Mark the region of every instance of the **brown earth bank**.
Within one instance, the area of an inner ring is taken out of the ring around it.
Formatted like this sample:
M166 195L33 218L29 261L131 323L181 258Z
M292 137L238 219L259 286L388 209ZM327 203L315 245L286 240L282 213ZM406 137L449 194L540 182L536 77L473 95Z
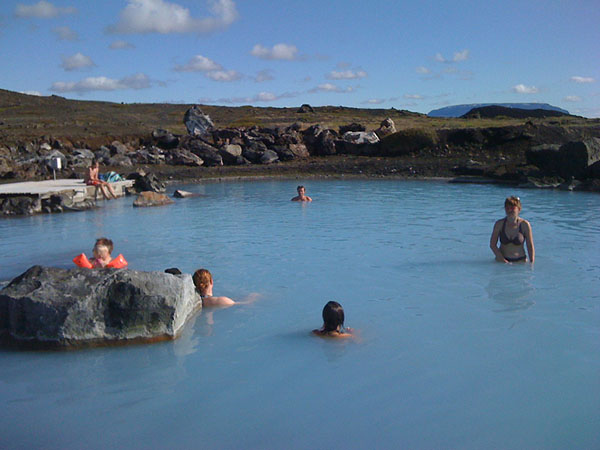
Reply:
M499 182L527 184L533 187L555 187L566 184L572 189L598 190L600 174L600 120L571 116L544 118L512 118L504 116L488 118L434 118L408 111L392 109L364 109L335 106L288 108L229 107L202 105L200 115L206 114L212 123L207 131L193 132L183 118L193 105L171 104L125 104L69 100L58 96L38 97L0 90L0 182L46 179L52 176L49 161L54 158L62 159L61 177L82 177L92 157L100 160L104 171L113 171L125 176L135 172L151 173L164 180L190 182L212 178L276 176L298 178L322 176L406 177L410 178L467 176L488 178Z

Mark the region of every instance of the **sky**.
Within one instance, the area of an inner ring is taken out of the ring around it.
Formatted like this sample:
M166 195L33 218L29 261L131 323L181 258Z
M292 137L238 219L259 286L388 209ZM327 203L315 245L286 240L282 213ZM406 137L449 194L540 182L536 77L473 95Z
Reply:
M526 0L478 1L426 0L419 1L347 0L39 0L0 0L0 88L35 95L57 95L72 99L133 103L170 103L296 107L302 105L403 109L423 113L449 105L480 103L538 102L551 104L585 117L600 117L600 0Z

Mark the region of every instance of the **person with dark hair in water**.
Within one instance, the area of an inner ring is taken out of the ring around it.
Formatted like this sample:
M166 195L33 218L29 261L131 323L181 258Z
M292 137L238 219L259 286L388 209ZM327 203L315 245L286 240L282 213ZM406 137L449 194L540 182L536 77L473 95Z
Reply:
M320 329L316 329L312 331L315 335L322 337L343 338L352 337L352 330L343 326L345 318L343 307L337 302L333 301L329 301L322 310L323 325Z
M292 198L291 201L308 202L312 202L312 198L306 195L305 194L306 190L304 186L301 185L297 187L297 191L298 195L297 196Z
M519 197L511 196L506 199L504 204L506 217L497 221L494 226L490 241L490 247L496 257L496 261L507 263L520 262L527 262L527 257L525 253L524 244L526 244L530 263L534 263L535 259L535 250L531 226L529 222L519 217L522 206ZM498 241L500 241L500 245L498 248Z

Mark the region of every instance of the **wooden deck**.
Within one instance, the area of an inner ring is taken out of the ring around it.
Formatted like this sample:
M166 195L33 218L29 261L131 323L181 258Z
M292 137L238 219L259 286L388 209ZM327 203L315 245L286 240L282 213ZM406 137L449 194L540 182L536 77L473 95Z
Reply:
M0 184L0 198L6 197L21 196L37 197L41 199L48 198L53 195L60 194L69 194L73 196L73 200L77 202L87 200L95 200L96 187L86 185L83 179L59 179L55 180L36 181ZM125 196L127 188L133 186L134 180L126 180L110 183L114 190L117 196ZM99 199L102 197L102 193L98 190L97 194Z

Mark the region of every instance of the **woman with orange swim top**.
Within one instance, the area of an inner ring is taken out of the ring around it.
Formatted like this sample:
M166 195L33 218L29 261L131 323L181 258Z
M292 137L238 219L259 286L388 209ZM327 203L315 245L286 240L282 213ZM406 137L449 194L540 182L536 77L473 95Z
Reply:
M99 180L99 162L94 158L91 165L88 169L86 175L85 181L87 185L96 186L96 193L98 188L100 189L105 199L110 199L109 194L115 199L117 198L115 191L109 183L105 181Z
M490 247L496 257L496 261L505 263L522 262L527 262L527 257L525 253L524 244L526 244L530 263L534 263L535 259L535 251L531 226L529 222L519 217L519 214L522 208L520 198L512 196L505 199L505 207L506 217L497 221L494 226L490 241ZM500 247L498 247L498 241L500 241Z

